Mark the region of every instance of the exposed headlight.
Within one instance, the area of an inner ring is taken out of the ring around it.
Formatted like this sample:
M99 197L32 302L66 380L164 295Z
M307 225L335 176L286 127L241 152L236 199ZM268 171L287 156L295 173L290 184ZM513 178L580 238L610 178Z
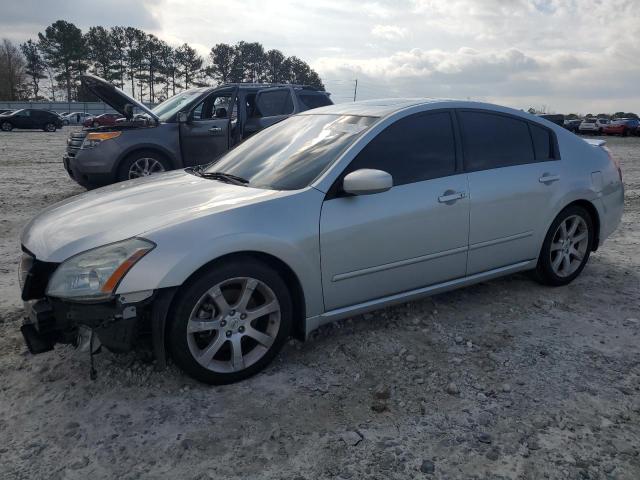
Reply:
M84 149L90 149L95 147L104 141L116 138L120 136L122 132L120 131L114 131L112 132L92 132L88 133L83 142L81 148Z
M56 270L49 282L46 293L49 296L77 300L101 300L110 298L121 280L136 262L154 248L155 244L147 240L134 238L86 251L70 258L62 263Z

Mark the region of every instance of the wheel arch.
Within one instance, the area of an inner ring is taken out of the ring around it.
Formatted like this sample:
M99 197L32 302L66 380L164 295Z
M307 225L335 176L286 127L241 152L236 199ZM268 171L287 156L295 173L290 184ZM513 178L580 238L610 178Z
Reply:
M593 222L595 229L594 241L591 250L596 251L598 247L600 241L600 237L601 223L600 215L595 205L590 201L586 199L577 199L563 206L554 217L554 219L565 209L572 206L579 206L585 209L590 215Z
M298 340L305 340L306 305L304 291L300 280L298 276L290 266L280 258L268 253L252 250L248 250L224 254L206 263L190 274L178 289L178 291L193 281L205 272L224 262L232 262L234 259L247 258L253 259L267 265L277 271L282 277L290 291L292 299L294 316L291 335ZM175 296L169 307L169 311L173 310Z
M137 144L124 150L120 155L114 165L113 173L117 174L123 162L133 155L145 151L150 151L159 154L169 162L171 169L181 168L176 158L168 149L156 144Z

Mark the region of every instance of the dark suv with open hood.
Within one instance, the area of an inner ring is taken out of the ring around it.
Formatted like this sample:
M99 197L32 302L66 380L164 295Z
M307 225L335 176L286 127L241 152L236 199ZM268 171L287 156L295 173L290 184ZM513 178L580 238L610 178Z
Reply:
M70 176L81 185L90 188L170 170L210 163L252 134L296 113L318 107L332 104L328 93L307 86L282 84L229 84L218 87L206 87L190 89L172 97L151 110L122 91L99 77L88 75L82 77L83 85L125 117L114 126L94 128L72 132L68 138L64 164Z

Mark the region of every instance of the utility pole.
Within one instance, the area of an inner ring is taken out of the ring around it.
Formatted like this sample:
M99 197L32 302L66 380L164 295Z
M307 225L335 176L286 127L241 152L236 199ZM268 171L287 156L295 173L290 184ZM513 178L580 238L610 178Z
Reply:
M354 95L353 100L355 103L357 96L357 92L358 80L356 77L354 87Z

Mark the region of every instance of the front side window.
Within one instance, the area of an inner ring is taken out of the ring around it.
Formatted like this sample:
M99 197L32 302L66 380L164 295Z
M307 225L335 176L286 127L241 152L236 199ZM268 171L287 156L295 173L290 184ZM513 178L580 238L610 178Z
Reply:
M231 93L226 93L217 95L209 96L194 109L192 114L192 118L194 121L205 120L210 120L216 118L228 118L231 107Z
M394 185L402 185L455 174L456 165L455 140L450 112L438 112L415 114L401 119L389 126L368 143L351 163L344 174L363 168L383 170L392 175Z
M533 146L527 122L504 115L485 112L469 111L460 111L458 115L462 132L462 138L465 168L469 171L476 171L530 163L535 161Z
M299 115L290 117L254 135L229 152L216 162L205 169L205 173L221 172L245 179L248 186L278 190L294 190L304 188L310 184L330 165L335 161L346 148L378 119L372 116L328 115Z
M282 90L265 91L259 93L257 102L258 110L261 116L266 117L282 115L288 115L292 113L294 108L293 103L289 89L280 89Z

